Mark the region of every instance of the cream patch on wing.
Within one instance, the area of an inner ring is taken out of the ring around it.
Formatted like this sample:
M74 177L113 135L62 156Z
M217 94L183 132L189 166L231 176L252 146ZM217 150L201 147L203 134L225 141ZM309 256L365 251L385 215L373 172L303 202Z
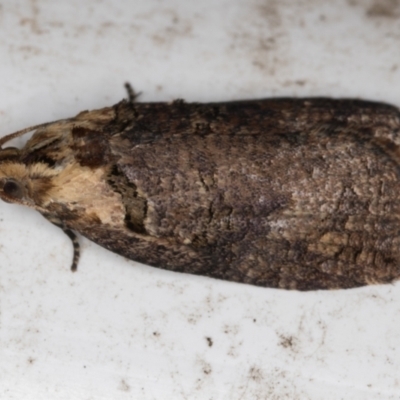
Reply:
M47 192L43 202L43 207L52 202L64 204L71 210L76 208L83 209L89 215L95 215L100 219L102 224L124 224L125 210L120 195L112 190L105 179L105 170L101 168L95 169L84 167L74 163L69 165L52 177L51 181L52 185Z

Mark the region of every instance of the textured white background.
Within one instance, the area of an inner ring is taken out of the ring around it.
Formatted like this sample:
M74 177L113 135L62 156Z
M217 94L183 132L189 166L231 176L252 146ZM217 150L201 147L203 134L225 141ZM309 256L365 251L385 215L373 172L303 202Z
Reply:
M70 273L71 245L63 233L34 212L17 206L0 203L0 399L177 399L281 400L400 399L400 284L345 291L302 293L266 289L165 272L122 259L83 239L83 252L78 274ZM103 1L8 0L0 2L0 135L31 125L73 115L82 110L111 105L124 97L123 82L129 81L142 92L141 101L184 99L188 101L209 101L272 96L309 96L360 97L400 104L400 2L396 0L301 1L255 0L204 0L197 2L181 0Z

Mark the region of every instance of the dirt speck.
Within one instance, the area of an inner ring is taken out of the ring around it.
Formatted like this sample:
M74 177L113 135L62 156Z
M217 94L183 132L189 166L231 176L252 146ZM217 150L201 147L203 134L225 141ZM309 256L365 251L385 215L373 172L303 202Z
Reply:
M199 359L198 358L197 363L200 367L200 370L202 374L202 376L199 376L198 381L198 386L199 388L203 385L204 381L204 379L212 373L212 369L210 364L206 361L203 359Z
M288 336L282 335L281 334L279 345L287 349L292 349L295 345L296 340L293 336L289 335Z
M281 19L278 6L279 4L280 3L274 0L269 0L267 1L261 1L263 2L257 6L258 10L261 17L266 19L269 25L273 28L280 26L282 22Z
M223 331L225 334L234 336L238 334L239 332L239 326L237 325L231 325L225 324L223 328Z
M250 368L249 373L249 378L253 381L259 383L261 383L263 379L263 374L261 369L257 367L254 366Z
M189 315L187 320L188 322L189 323L193 325L197 324L197 322L201 319L202 315L200 313L196 313L194 312Z
M169 9L165 9L163 14L169 17L165 19L168 21L164 26L159 26L158 31L150 36L155 43L155 44L170 47L177 39L182 38L189 38L192 34L192 22L183 18L176 14L175 10Z
M123 379L121 379L118 389L125 392L129 392L130 390L131 389L129 384Z
M299 79L297 80L287 80L283 82L282 86L287 87L294 86L298 86L302 87L302 86L306 85L307 81L308 80L303 79Z
M400 0L375 0L369 8L368 8L366 13L368 17L375 18L398 18L400 15Z
M28 25L30 28L32 33L36 34L40 34L44 33L43 29L40 27L39 18L39 13L40 11L37 0L31 0L31 17L27 17L21 18L20 23L21 27L22 26Z
M204 369L203 367L203 373L207 375L211 374L212 370L210 366L211 365L207 365Z
M206 337L206 340L209 347L212 347L213 345L213 341L211 337Z

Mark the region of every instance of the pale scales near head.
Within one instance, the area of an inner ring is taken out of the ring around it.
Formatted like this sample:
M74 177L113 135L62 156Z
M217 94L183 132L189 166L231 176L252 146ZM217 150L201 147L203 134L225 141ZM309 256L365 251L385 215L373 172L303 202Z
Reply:
M389 105L365 101L321 98L296 99L292 98L252 100L220 103L136 103L132 92L129 101L122 101L114 106L79 114L73 118L29 128L3 138L0 145L31 130L36 132L22 149L6 148L0 150L0 196L3 200L34 208L72 237L75 248L74 269L78 263L79 248L74 232L78 232L108 249L131 259L162 268L262 286L302 290L348 288L369 284L393 282L400 276L400 198L399 171L400 114L398 109Z

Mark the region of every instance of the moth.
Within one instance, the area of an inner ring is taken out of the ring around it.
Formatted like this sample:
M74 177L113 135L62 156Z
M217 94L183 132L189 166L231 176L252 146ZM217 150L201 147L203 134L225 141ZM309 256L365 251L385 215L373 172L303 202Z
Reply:
M394 282L400 275L400 112L395 106L375 102L347 99L315 98L277 98L200 104L181 101L145 103L136 102L134 93L128 86L129 98L111 107L81 112L75 117L28 128L0 139L0 198L5 201L34 208L71 238L74 245L73 271L78 266L79 246L75 232L120 255L159 268L267 287L304 290L351 288L369 284ZM5 142L34 130L23 148L4 147Z

